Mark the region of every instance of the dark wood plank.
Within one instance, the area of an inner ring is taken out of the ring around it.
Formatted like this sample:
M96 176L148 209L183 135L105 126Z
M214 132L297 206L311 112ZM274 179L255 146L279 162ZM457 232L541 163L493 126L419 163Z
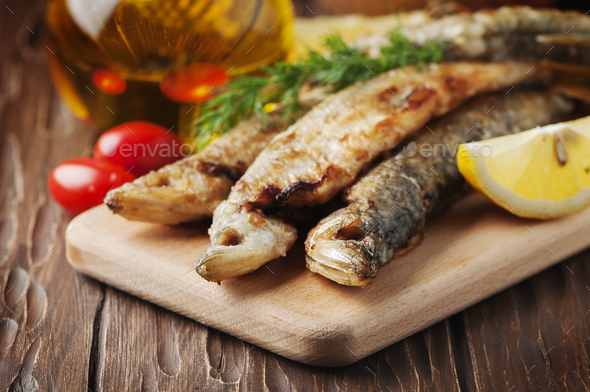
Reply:
M157 385L160 390L187 390L197 387L201 390L222 391L244 390L257 391L264 386L272 391L344 390L355 391L362 385L367 390L386 391L390 390L411 391L417 388L427 391L459 391L451 344L449 323L444 321L428 329L355 364L342 368L331 369L310 367L281 357L121 292L115 289L107 288L101 330L105 337L100 362L107 365L99 370L97 390L114 390L121 387L122 380L143 390L154 390L152 384Z
M64 230L70 217L59 209L46 193L45 181L52 166L65 159L88 153L94 136L85 125L72 119L51 89L42 57L48 54L40 35L43 1L8 1L0 10L0 116L0 286L3 292L0 298L0 389L22 391L177 390L220 391L412 391L420 389L435 391L515 391L534 390L569 391L588 390L590 373L587 314L590 307L590 251L585 252L465 311L345 368L326 369L303 366L77 274L66 263L63 251Z
M518 285L463 312L460 316L465 326L466 333L462 343L468 346L473 364L476 384L480 390L505 391L513 387L517 390L546 390L550 391L583 390L590 388L590 362L587 344L589 338L587 313L590 309L590 297L589 252L587 251Z
M47 50L43 42L42 25L44 2L11 2L0 10L0 34L3 38L0 44L0 200L0 263L0 286L3 290L1 315L4 328L0 332L0 341L4 342L0 363L0 389L20 391L43 390L86 390L95 313L102 296L100 285L72 271L65 260L63 241L65 226L70 217L62 212L47 194L45 182L50 169L62 160L79 154L88 146L91 134L85 125L74 121L53 91L47 75L44 59Z

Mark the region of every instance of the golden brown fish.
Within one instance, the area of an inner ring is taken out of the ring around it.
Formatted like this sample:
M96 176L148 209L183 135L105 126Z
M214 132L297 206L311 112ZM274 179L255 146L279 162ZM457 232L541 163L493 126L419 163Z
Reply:
M352 286L369 286L381 267L392 259L412 249L421 242L426 220L447 207L467 189L467 184L458 170L455 154L460 144L504 135L563 120L573 109L573 103L562 95L544 90L518 91L514 89L510 94L500 93L476 99L430 125L429 130L425 132L402 151L377 165L345 192L345 199L350 205L335 212L325 218L309 233L306 241L307 265L309 269L341 284ZM481 154L494 153L482 148Z
M492 10L488 9L473 13L463 13L449 16L418 26L408 26L402 29L403 34L412 42L420 45L433 40L445 43L448 49L444 55L445 61L494 61L517 60L543 60L574 65L590 65L590 15L572 11L561 11L553 9L537 9L526 6L507 6ZM359 38L354 45L357 49L365 52L372 57L377 57L380 53L379 48L388 42L388 33L379 33Z
M104 202L115 212L129 219L157 223L172 224L210 217L216 206L228 196L231 187L275 134L283 130L282 126L274 126L264 131L258 119L250 119L238 124L234 129L214 142L204 150L188 158L140 178L133 182L110 192ZM405 25L403 32L413 43L422 44L434 39L445 43L449 46L444 58L449 61L468 60L506 60L510 59L551 60L571 64L590 64L590 46L587 39L590 35L590 17L576 12L563 12L555 10L539 10L526 7L504 7L497 10L448 16L436 21L421 25ZM389 43L387 33L379 33L361 38L351 45L375 57L381 55L380 48ZM325 97L329 90L328 86L316 86L302 92L301 97L305 111Z
M227 201L222 202L215 211L210 233L212 244L196 263L196 271L207 280L218 281L255 270L268 261L285 254L295 241L296 233L292 226L278 219L265 215L261 209L274 204L287 204L297 206L324 203L353 182L358 173L381 152L395 147L402 139L423 126L433 117L443 115L470 97L485 92L512 86L530 77L535 71L530 63L507 62L503 63L451 63L431 66L420 71L412 67L386 72L365 82L361 82L330 96L316 106L286 131L276 136L268 147L264 149L232 189Z
M264 129L260 120L255 118L240 122L229 132L218 138L202 151L152 172L109 192L105 199L106 205L114 212L128 219L154 223L171 224L197 220L212 216L212 212L229 193L232 186L254 160L259 153L279 131L284 129L284 125L278 123L278 114L269 115L270 126Z

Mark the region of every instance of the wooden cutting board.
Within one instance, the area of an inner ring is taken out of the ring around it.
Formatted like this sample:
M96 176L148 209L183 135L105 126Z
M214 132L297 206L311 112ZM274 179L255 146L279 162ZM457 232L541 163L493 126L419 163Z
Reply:
M73 219L66 230L67 258L75 269L98 280L293 360L317 366L338 366L352 363L443 319L546 268L589 246L588 223L590 219L590 209L574 216L546 222L521 219L495 206L479 195L472 195L428 225L424 242L417 249L385 266L371 287L362 289L341 286L306 270L302 240L298 242L287 257L275 260L251 274L226 281L219 285L205 281L196 274L192 265L208 246L207 224L173 227L131 222L113 214L103 205ZM304 241L306 233L299 233Z

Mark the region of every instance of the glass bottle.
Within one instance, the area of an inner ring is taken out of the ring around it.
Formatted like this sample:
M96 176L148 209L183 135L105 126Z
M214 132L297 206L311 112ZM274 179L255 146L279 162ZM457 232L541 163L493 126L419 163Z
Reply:
M76 116L85 119L101 131L127 121L143 120L158 123L183 135L190 133L190 123L199 108L199 102L164 94L162 87L162 80L183 80L169 77L177 73L199 72L199 64L217 64L230 75L255 71L259 67L288 57L292 46L292 6L289 0L51 0L47 8L48 40L48 62L51 76L58 92ZM196 88L180 83L175 90Z

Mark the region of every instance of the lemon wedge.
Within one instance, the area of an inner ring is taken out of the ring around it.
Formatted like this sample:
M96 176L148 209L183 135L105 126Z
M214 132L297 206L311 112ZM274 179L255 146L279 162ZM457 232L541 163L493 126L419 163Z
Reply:
M576 213L590 205L590 116L578 120L539 127L520 133L460 145L457 156L458 169L470 184L498 205L519 216L528 218L549 219Z

